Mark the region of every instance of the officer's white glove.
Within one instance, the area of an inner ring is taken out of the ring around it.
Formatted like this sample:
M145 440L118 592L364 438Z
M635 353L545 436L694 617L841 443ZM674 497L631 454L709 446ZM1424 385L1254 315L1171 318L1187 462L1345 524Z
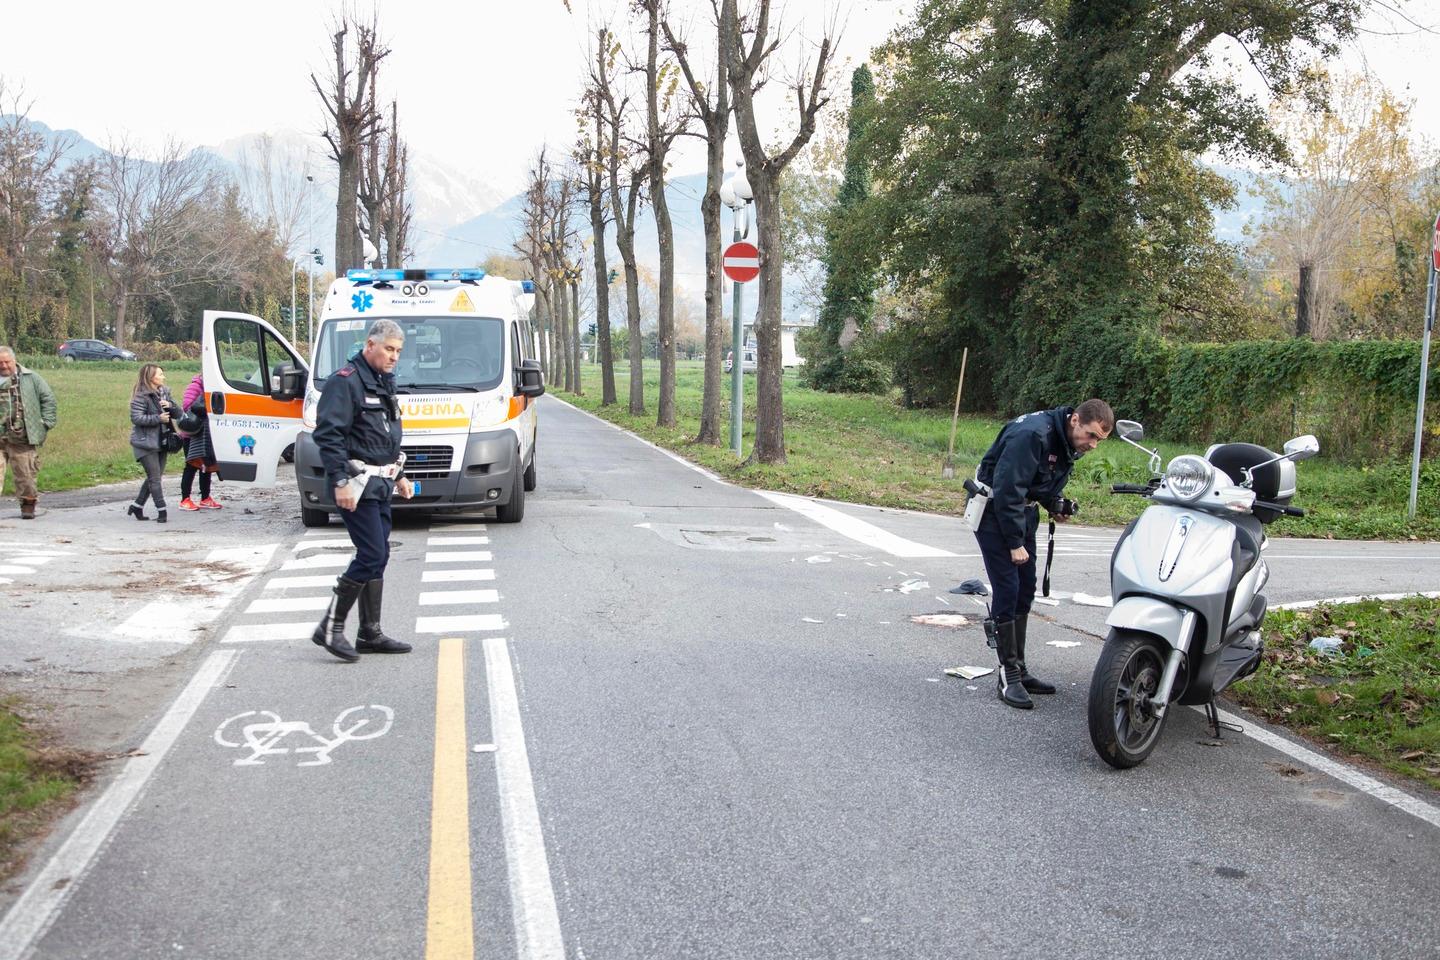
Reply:
M406 477L400 477L396 483L396 493L402 498L407 500L413 497L414 491L411 481Z
M358 505L359 495L354 486L347 482L335 488L335 501L337 506L344 510L353 512Z

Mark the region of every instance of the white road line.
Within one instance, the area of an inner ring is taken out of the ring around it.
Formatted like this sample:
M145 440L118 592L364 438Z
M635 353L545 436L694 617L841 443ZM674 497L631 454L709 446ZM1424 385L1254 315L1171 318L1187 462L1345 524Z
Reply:
M446 545L450 546L471 545L487 545L491 542L488 536L432 536L427 538L427 545L432 546Z
M240 625L231 627L221 642L226 643L236 643L297 640L310 638L318 622L318 618L314 621L301 623L297 622Z
M754 491L759 495L779 505L795 511L822 525L858 542L898 557L912 558L927 557L956 557L952 552L901 538L869 523L804 497L763 491Z
M459 533L485 531L487 527L486 523L482 521L464 520L457 520L449 523L441 522L433 522L428 530L432 533L459 532Z
M415 629L417 633L484 632L499 632L508 628L508 624L501 615L488 614L484 615L417 617Z
M1363 792L1435 826L1440 828L1440 809L1338 762L1274 734L1254 723L1223 711L1216 711L1223 722L1241 726L1244 734ZM1197 706L1192 709L1203 711L1202 707Z
M1276 605L1269 608L1273 610L1298 610L1309 609L1323 604L1332 605L1355 603L1370 600L1387 601L1408 599L1413 597L1440 598L1440 592L1434 591L1421 592L1377 594L1310 600Z
M25 554L8 557L8 559L14 562L33 566L47 564L56 557L53 555Z
M217 548L206 555L205 564L229 568L218 572L212 567L192 576L180 585L182 592L147 603L114 629L109 639L119 642L145 642L192 643L202 634L206 626L223 612L231 600L246 588L254 577L268 565L278 545L268 544L250 547ZM183 592L186 586L196 589Z
M480 590L424 592L420 594L418 600L418 606L433 606L472 603L474 604L499 602L498 591L490 589Z
M343 538L332 538L303 540L292 548L293 552L314 549L322 549L330 547L343 547L347 549L353 549L353 544L349 537Z
M305 530L302 535L306 537L325 537L331 535L334 531L334 527L326 527L310 528Z
M1362 553L1348 554L1274 554L1267 551L1264 555L1266 559L1311 560L1351 560L1358 561L1375 560L1425 562L1434 562L1440 558L1416 554L1412 555L1375 555Z
M207 695L233 664L238 652L225 650L211 653L171 707L69 837L0 922L0 960L19 960L49 927L68 896L79 886L96 853L143 788Z
M351 555L322 553L317 555L298 558L287 561L281 566L281 571L304 570L311 570L320 568L348 566L351 560Z
M442 551L438 552L426 552L424 563L481 562L492 562L492 555L491 551Z
M473 569L437 570L422 571L422 583L494 581L496 578L494 569L473 568Z
M315 596L274 598L262 598L252 601L246 609L245 614L260 614L288 612L322 611L328 607L332 599L332 595L319 595Z
M317 576L272 577L263 584L262 589L267 590L275 589L280 590L296 588L312 588L321 587L332 588L336 585L337 577L333 575L315 575Z
M506 639L488 637L484 642L493 738L497 748L495 756L513 916L519 957L523 960L564 960L565 952L525 740L515 683Z

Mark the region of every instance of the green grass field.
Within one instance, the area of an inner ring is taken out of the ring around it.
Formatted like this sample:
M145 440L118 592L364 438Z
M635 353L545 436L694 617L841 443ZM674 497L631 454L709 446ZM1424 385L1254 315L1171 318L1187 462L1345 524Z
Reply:
M88 777L92 758L43 745L14 711L14 703L0 702L0 883L6 880L21 866L16 852L22 841L40 831L56 810L66 803L80 783Z
M582 379L585 395L557 394L743 485L862 503L952 514L963 511L962 479L971 474L1003 423L997 419L962 414L955 441L955 480L941 479L951 423L949 411L905 411L893 397L830 394L801 388L793 373L785 377L785 398L787 465L745 467L727 449L696 444L703 389L703 365L698 361L680 363L677 378L678 430L662 430L655 425L659 365L648 361L645 370L646 416L632 417L627 413L628 363L617 368L617 405L600 408L600 367L586 364ZM1294 504L1310 511L1306 518L1278 520L1270 529L1280 535L1366 539L1440 539L1440 463L1425 463L1416 521L1406 520L1409 463L1349 465L1329 461L1323 454L1298 466L1299 488ZM1109 484L1147 480L1146 456L1114 438L1081 460L1067 492L1082 503L1081 524L1121 525L1138 515L1145 505L1143 498L1111 495ZM755 377L746 376L744 447L747 456L752 444ZM1194 447L1156 441L1165 462L1178 454L1204 452ZM729 444L729 379L727 375L721 436ZM1278 437L1241 438L1279 447L1288 437Z

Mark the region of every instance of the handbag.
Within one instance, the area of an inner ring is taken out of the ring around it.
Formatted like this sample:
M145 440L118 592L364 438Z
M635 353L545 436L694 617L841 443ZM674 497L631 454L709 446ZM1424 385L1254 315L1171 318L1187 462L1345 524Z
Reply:
M160 441L161 441L161 451L167 453L176 453L186 448L187 441L172 429L167 428L162 430Z
M186 409L179 417L175 424L177 430L187 434L194 435L200 433L204 426L205 416L192 409Z

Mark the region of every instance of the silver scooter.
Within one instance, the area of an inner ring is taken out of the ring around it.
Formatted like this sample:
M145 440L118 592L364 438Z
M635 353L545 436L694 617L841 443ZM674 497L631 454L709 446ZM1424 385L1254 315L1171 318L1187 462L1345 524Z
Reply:
M1285 443L1283 455L1253 444L1234 443L1211 446L1204 457L1185 455L1174 458L1161 476L1159 454L1138 444L1144 435L1142 424L1123 420L1116 423L1116 436L1150 455L1151 483L1142 485L1116 484L1112 492L1148 496L1152 505L1125 529L1112 555L1110 630L1092 677L1087 708L1091 741L1102 758L1116 768L1130 768L1144 761L1157 744L1169 710L1176 704L1203 705L1216 737L1221 728L1214 701L1218 693L1258 669L1263 651L1261 627L1268 607L1262 591L1270 574L1261 554L1266 545L1265 525L1282 516L1303 516L1305 511L1288 505L1295 492L1295 462L1313 457L1320 448L1315 436L1305 435Z

